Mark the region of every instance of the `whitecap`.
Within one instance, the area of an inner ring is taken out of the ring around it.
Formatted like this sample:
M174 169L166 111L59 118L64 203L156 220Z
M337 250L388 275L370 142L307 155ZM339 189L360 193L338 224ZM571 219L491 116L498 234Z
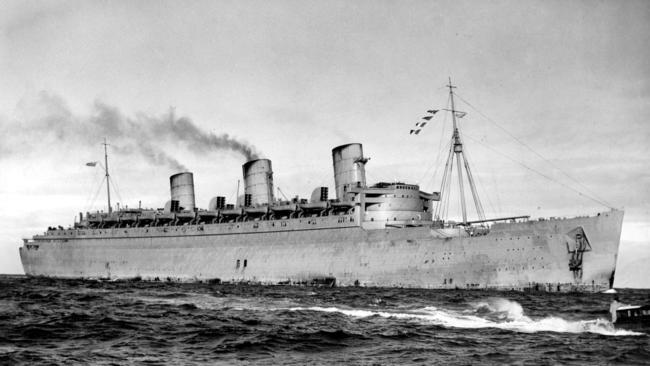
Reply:
M495 298L489 301L471 304L472 308L464 311L447 310L434 307L427 307L406 311L381 311L361 309L334 307L297 307L289 308L290 311L309 311L333 313L337 313L356 318L366 318L375 316L390 319L405 319L427 324L433 324L446 327L471 329L494 328L526 333L545 332L572 333L593 333L610 336L636 336L644 334L622 329L616 329L611 322L604 319L582 320L572 321L555 316L551 316L538 319L532 319L524 314L524 309L519 303L506 299Z

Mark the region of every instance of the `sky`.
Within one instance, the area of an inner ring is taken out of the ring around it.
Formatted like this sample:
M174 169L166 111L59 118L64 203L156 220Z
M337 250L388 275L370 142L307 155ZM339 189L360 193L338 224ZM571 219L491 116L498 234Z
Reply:
M440 112L417 137L408 133L428 109L446 108L448 78L457 86L457 108L469 113L458 121L487 216L577 216L623 207L626 212L617 272L617 286L650 287L643 263L650 259L650 124L650 66L650 1L288 1L4 1L0 3L0 201L0 273L23 273L17 250L23 240L53 225L70 226L79 212L106 209L101 167L86 167L86 162L103 160L103 138L108 141L110 175L116 189L113 200L124 206L162 207L169 198L169 176L185 169L194 173L198 207L206 207L211 197L222 194L231 203L235 198L242 165L249 157L270 158L273 164L275 186L288 196L309 197L314 187L329 186L334 193L330 149L343 143L360 142L370 160L366 167L368 182L401 181L420 184L424 191L439 191L451 120Z

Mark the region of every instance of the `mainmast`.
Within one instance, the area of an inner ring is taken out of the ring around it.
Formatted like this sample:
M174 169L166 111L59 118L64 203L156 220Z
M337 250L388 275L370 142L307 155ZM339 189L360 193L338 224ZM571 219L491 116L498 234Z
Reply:
M110 196L110 181L108 168L107 147L110 144L107 144L105 137L103 143L105 151L105 166L104 164L105 170L105 176L107 187L107 192L108 210L109 215L112 211Z

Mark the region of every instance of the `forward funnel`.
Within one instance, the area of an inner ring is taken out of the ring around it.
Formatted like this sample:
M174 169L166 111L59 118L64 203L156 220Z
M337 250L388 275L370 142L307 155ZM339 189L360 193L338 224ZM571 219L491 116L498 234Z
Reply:
M269 205L274 201L273 190L273 176L271 160L267 159L259 159L247 162L242 166L243 170L244 184L244 206L248 207L260 205Z

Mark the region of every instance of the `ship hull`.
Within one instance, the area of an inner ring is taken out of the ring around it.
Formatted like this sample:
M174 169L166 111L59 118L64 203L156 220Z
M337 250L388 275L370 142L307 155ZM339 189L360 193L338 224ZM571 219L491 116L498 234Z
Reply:
M611 286L615 269L623 216L623 212L614 210L589 217L493 224L487 235L470 236L462 228L436 229L431 226L378 228L367 228L355 223L354 217L333 217L158 228L141 228L74 231L34 237L20 248L20 255L26 275L62 278L109 279L139 278L147 280L200 281L218 279L224 282L243 282L273 284L335 283L342 286L354 285L388 287L531 289L550 291L598 291ZM569 269L569 263L575 256L574 249L576 228L587 237L589 247L581 254L580 271Z

